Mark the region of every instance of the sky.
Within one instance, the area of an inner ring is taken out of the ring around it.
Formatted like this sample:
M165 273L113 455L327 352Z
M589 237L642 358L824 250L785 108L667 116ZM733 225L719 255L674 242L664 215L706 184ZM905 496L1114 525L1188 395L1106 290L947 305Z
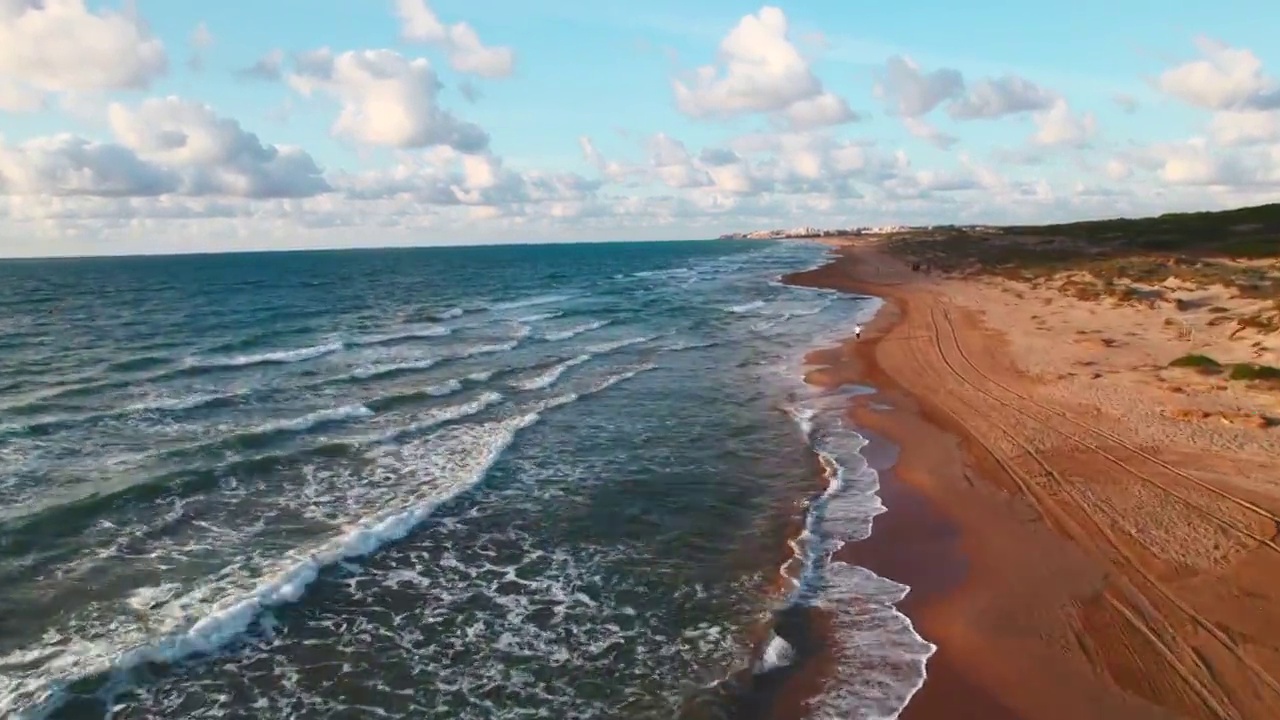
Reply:
M273 0L175 1L0 0L0 257L561 241L707 238L734 231L797 226L841 227L895 224L1032 223L1234 207L1280 200L1280 5L1273 0L1012 2L812 0L764 5L726 0Z

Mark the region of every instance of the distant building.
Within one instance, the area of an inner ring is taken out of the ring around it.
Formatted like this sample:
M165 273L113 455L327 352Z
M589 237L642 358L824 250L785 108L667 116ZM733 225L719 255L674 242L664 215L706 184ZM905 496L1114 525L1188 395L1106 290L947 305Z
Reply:
M759 239L764 240L843 236L856 235L872 235L896 233L916 230L931 229L927 227L896 225L874 227L858 227L827 229L814 228L808 226L790 229L759 230L746 232L729 233L720 236L720 239Z

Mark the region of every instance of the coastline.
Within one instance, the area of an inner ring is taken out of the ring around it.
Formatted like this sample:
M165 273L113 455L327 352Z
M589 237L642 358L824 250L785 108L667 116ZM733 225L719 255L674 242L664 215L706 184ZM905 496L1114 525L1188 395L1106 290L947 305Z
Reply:
M1179 717L1267 718L1274 699L1266 678L1280 667L1274 614L1259 610L1250 578L1265 577L1274 567L1261 558L1219 599L1196 587L1188 600L1174 599L1159 578L1172 571L1140 557L1142 541L1120 536L1083 506L1062 511L1026 480L1016 453L993 427L1001 410L968 401L967 390L937 372L947 353L937 344L937 357L925 357L924 342L939 331L929 324L941 291L871 244L831 242L836 256L825 266L785 276L785 283L877 296L885 302L860 339L810 353L809 383L828 386L854 382L874 387L877 393L854 398L847 411L861 433L873 440L867 452L901 450L894 464L881 470L881 497L888 511L877 517L871 538L845 546L836 557L912 588L898 608L938 650L928 661L926 681L900 716L903 720L1030 719L1162 720ZM1232 613L1249 604L1248 632L1259 634L1235 668L1177 610L1195 602L1189 620L1211 618L1229 626ZM955 307L964 344L999 342L981 320ZM1055 454L1045 466L1049 472L1115 473L1114 469ZM1088 522L1113 543L1100 549L1079 527ZM995 351L992 362L1008 362Z

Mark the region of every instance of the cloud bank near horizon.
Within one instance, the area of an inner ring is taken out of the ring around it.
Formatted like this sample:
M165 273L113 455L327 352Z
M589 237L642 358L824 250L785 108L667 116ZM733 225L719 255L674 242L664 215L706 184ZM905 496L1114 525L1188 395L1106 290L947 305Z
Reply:
M1031 222L1242 205L1280 198L1280 82L1255 50L1208 36L1174 38L1158 69L1125 76L1078 77L1043 62L1034 69L952 66L914 53L817 31L803 6L767 7L716 22L637 20L636 29L580 17L632 42L604 58L585 45L580 53L528 28L536 17L505 24L493 12L473 22L419 0L369 3L365 12L380 16L348 33L338 21L314 24L275 47L241 36L233 21L249 22L253 7L234 1L212 17L144 15L137 7L68 0L0 0L0 110L7 118L0 142L0 256L553 239L695 237L768 226L951 222Z

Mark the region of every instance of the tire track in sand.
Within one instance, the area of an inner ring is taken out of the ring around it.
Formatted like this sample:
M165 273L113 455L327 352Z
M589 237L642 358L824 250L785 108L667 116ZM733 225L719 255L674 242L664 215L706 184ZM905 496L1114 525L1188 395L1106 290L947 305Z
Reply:
M986 443L981 443L1018 485L1045 518L1084 547L1103 557L1111 555L1122 560L1151 588L1214 638L1237 660L1280 697L1280 684L1255 663L1215 625L1178 598L1162 583L1143 568L1112 531L1087 511L1067 481L1025 441L1006 426L991 418L985 418L1021 448L1055 481L1055 485L1106 542L1112 552L1098 546L1093 537L1069 517L1047 496ZM1111 597L1108 602L1141 632L1157 643L1157 648L1209 708L1222 718L1239 717L1211 672L1192 648L1178 638L1168 623L1138 588L1125 578L1121 587L1148 620L1143 621ZM1045 409L1042 405L996 381L980 369L964 351L948 312L930 306L928 310L934 348L949 372L968 387L1041 426L1066 436L1142 480L1155 486L1210 516L1222 525L1278 550L1273 542L1241 528L1183 497L1158 481L1142 473L1092 444L1051 425L973 382L955 364L944 347L938 315L942 314L957 354L981 376L1031 405ZM1168 465L1116 439L1139 456L1150 458L1162 468ZM1241 505L1271 517L1266 511L1242 500ZM1160 632L1145 623L1154 621L1161 626ZM1208 485L1194 478L1190 478L1199 485ZM1209 687L1216 688L1222 695L1212 692ZM1187 661L1177 660L1179 654Z

